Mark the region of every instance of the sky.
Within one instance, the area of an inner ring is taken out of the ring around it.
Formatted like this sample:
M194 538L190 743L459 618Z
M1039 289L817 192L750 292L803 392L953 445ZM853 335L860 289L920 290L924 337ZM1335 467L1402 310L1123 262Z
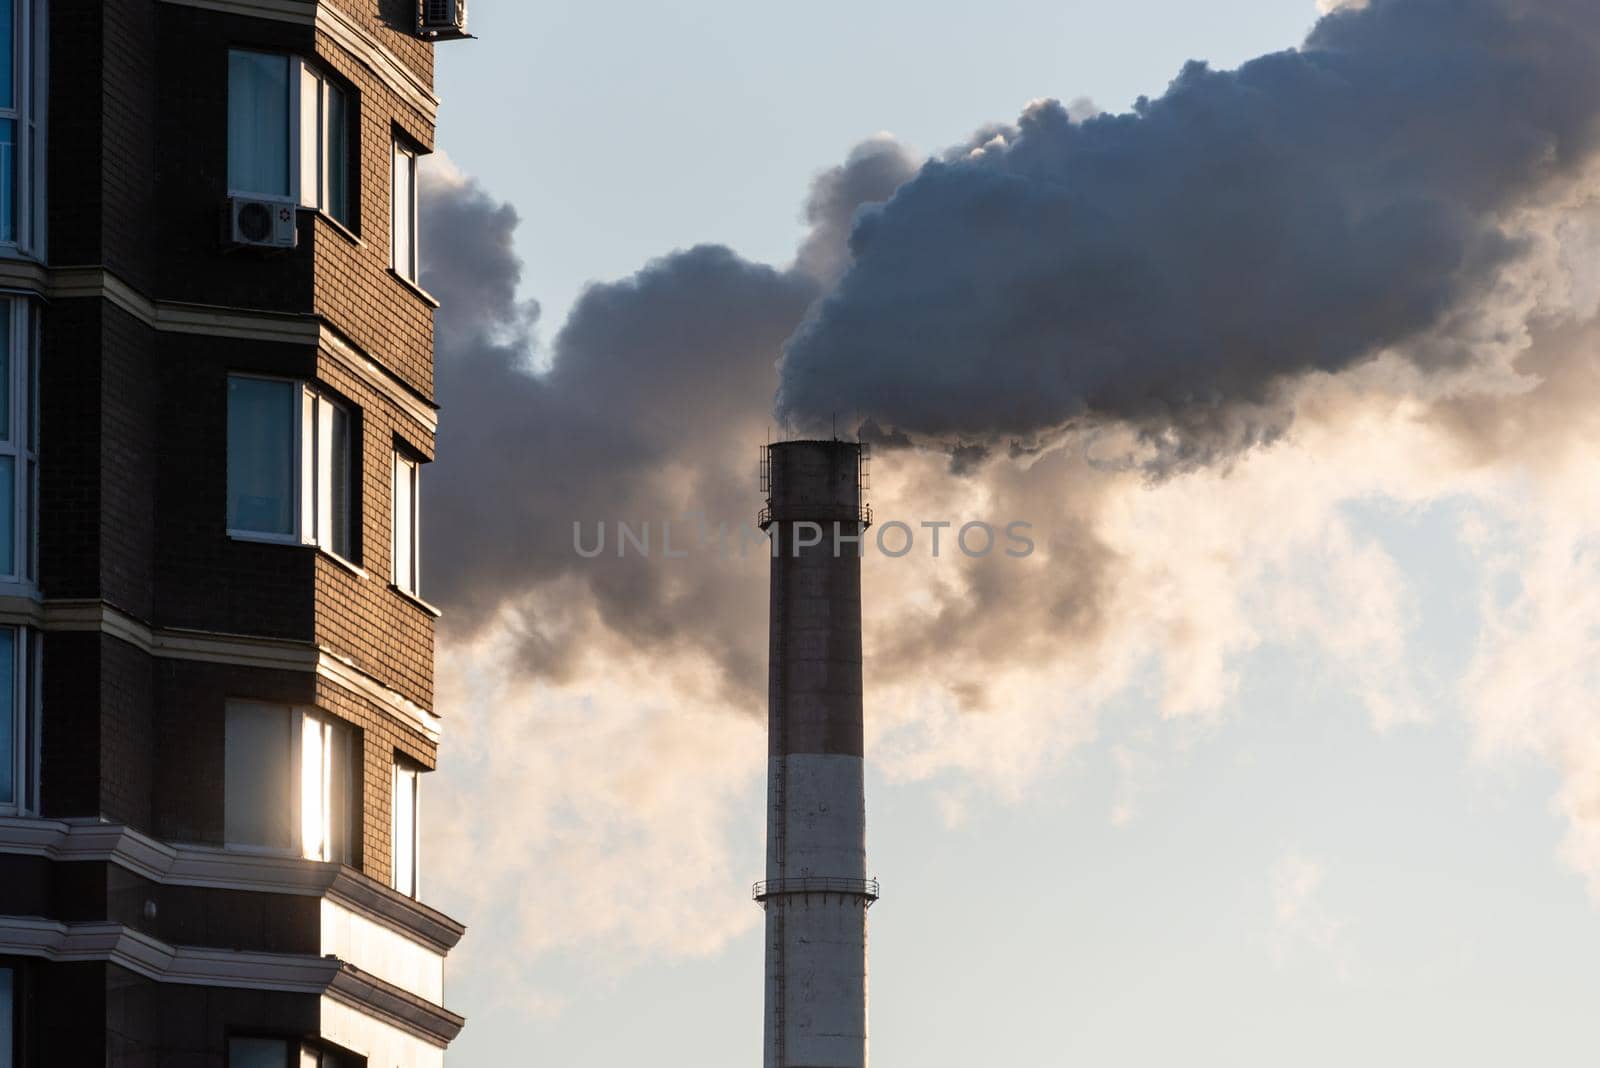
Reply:
M1458 210L1417 246L1460 250L1445 294L1427 292L1427 326L1368 317L1350 278L1386 280L1367 241L1411 233L1398 223L1351 235L1314 227L1316 302L1351 292L1360 350L1270 352L1268 385L1229 361L1197 384L1155 364L1149 381L1182 386L1152 411L1088 381L1039 412L1003 394L987 409L958 351L918 350L962 388L877 389L828 324L882 322L889 340L923 325L893 318L885 284L943 285L920 264L981 263L1004 297L1009 265L967 255L962 180L1038 177L1028 148L1065 136L1113 157L1159 126L1083 122L1161 95L1190 58L1221 70L1300 43L1320 13L1302 0L843 5L518 3L474 0L473 40L439 47L440 149L428 183L425 280L440 296L441 458L430 473L427 593L448 610L440 646L441 769L426 783L423 895L471 927L450 964L447 1001L470 1020L449 1063L748 1065L759 1054L762 914L747 896L763 858L763 560L579 560L568 540L573 521L659 520L696 508L737 521L758 507L754 463L780 384L804 400L807 367L829 368L917 446L879 449L872 479L880 518L1030 520L1044 550L1025 561L866 559L869 862L885 889L871 916L872 1051L879 1064L1267 1065L1589 1063L1600 974L1600 705L1600 505L1589 478L1594 288L1588 172L1531 178L1507 165L1523 127L1473 100L1474 129L1457 144L1424 79L1384 110L1446 132L1432 155L1347 154L1336 136L1285 141L1293 190L1380 203L1400 172ZM1586 146L1556 76L1512 102ZM972 299L943 334L988 339L1005 306ZM857 203L887 200L871 242L845 247ZM1141 238L1168 260L1196 254L1184 226ZM951 182L909 184L922 160L955 149ZM1244 277L1225 239L1202 247L1219 276ZM1228 190L1195 184L1193 212L1204 222ZM1224 328L1159 302L1139 305L1201 331ZM1209 108L1232 87L1198 78L1188 98ZM1094 202L1114 220L1127 183L1111 183ZM1031 225L1002 245L1010 261L1027 261ZM1175 138L1170 174L1201 167ZM1094 338L1093 322L1047 326Z

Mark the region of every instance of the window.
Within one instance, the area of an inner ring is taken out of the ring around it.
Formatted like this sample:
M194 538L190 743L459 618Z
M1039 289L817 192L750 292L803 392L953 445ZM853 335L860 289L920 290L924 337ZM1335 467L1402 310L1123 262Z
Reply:
M417 233L417 151L396 140L393 147L393 173L391 213L392 225L392 268L396 273L413 282L417 281L419 274Z
M396 762L393 767L392 835L393 847L393 888L414 898L418 895L419 794L420 774L416 767Z
M308 519L306 540L346 559L351 559L351 499L352 481L351 416L347 409L307 389L303 394L303 464L310 477L302 479L303 510Z
M244 375L228 376L227 530L232 536L319 546L345 559L353 559L354 417L349 409L301 382Z
M228 157L228 184L230 192L285 198L292 198L292 159L294 145L290 123L291 107L291 58L284 55L235 50L229 52Z
M0 242L33 252L40 252L45 229L40 223L44 184L41 113L44 94L40 89L41 61L45 19L39 17L40 0L0 0Z
M420 596L420 561L419 496L420 463L396 451L393 466L393 504L392 581L399 588L415 596Z
M40 645L37 633L21 627L0 627L0 815L25 815L37 812L37 788L39 704L38 672Z
M16 969L0 966L0 1068L14 1068L18 1034L17 1010L18 986Z
M227 525L230 531L293 538L299 531L295 506L297 472L296 444L299 428L296 418L296 382L239 376L228 377L228 492Z
M291 852L312 860L350 862L351 856L353 805L354 747L348 726L304 709L247 702L228 703L225 728L224 833L229 846Z
M229 52L228 186L230 193L292 200L311 208L323 211L347 226L350 222L350 105L347 91L298 58L280 54L235 50Z
M31 586L35 580L36 554L37 451L36 398L37 333L33 306L25 299L0 297L0 584L13 583Z
M305 1044L300 1050L300 1059L298 1068L354 1068L355 1060L349 1056L328 1050L314 1048Z
M347 226L351 224L349 189L349 106L346 91L316 70L302 64L300 70L300 204L320 210Z
M357 1061L353 1058L292 1039L276 1038L234 1037L229 1040L228 1068L353 1068ZM1 1061L0 1068L10 1068Z
M237 1037L229 1039L228 1068L298 1068L290 1063L291 1041L284 1039Z

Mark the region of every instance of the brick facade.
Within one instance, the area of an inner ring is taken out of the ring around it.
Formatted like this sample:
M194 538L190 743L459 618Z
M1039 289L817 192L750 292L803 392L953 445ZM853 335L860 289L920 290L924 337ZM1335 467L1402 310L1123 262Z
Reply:
M229 1034L284 1034L327 1045L316 994L171 977L125 948L150 938L180 954L216 950L306 957L311 974L323 958L324 886L339 885L342 905L442 956L461 927L391 890L393 764L434 768L433 609L392 587L393 451L432 458L433 299L390 270L391 146L397 137L426 151L433 146L432 43L415 36L416 0L318 0L262 6L221 0L50 0L48 248L40 294L38 591L32 607L0 592L0 610L44 635L38 829L0 817L0 965L20 976L21 1064L224 1065ZM349 225L302 208L296 249L234 249L224 239L228 146L228 51L234 47L298 56L347 90L352 106ZM228 375L241 372L306 382L353 413L352 547L345 561L314 547L238 539L227 534ZM225 841L227 703L234 699L313 709L349 726L356 771L351 860L346 868L283 856L257 866ZM104 958L63 963L45 949L8 952L21 920L128 933ZM375 1017L425 1038L418 1066L460 1026L460 1019L403 991L379 996ZM65 857L10 845L47 832L69 840L115 832L117 844Z

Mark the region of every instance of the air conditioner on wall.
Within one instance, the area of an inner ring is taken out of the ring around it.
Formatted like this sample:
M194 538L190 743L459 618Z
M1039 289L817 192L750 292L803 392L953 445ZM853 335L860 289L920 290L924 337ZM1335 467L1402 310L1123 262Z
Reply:
M425 37L447 39L467 36L467 0L420 0L418 20L418 34Z
M233 245L268 248L291 249L297 246L296 206L290 202L248 197L230 197L228 201L229 240Z

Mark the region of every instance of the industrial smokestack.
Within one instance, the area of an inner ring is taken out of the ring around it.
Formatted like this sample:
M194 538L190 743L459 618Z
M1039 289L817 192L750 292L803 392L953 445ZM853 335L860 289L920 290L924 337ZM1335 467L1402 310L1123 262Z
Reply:
M864 501L866 446L836 440L783 442L765 447L761 475L768 502L760 521L772 539L770 599L768 832L766 878L754 892L766 911L764 1068L867 1068L866 912L878 897L877 882L866 877L860 576L860 544L871 515Z

